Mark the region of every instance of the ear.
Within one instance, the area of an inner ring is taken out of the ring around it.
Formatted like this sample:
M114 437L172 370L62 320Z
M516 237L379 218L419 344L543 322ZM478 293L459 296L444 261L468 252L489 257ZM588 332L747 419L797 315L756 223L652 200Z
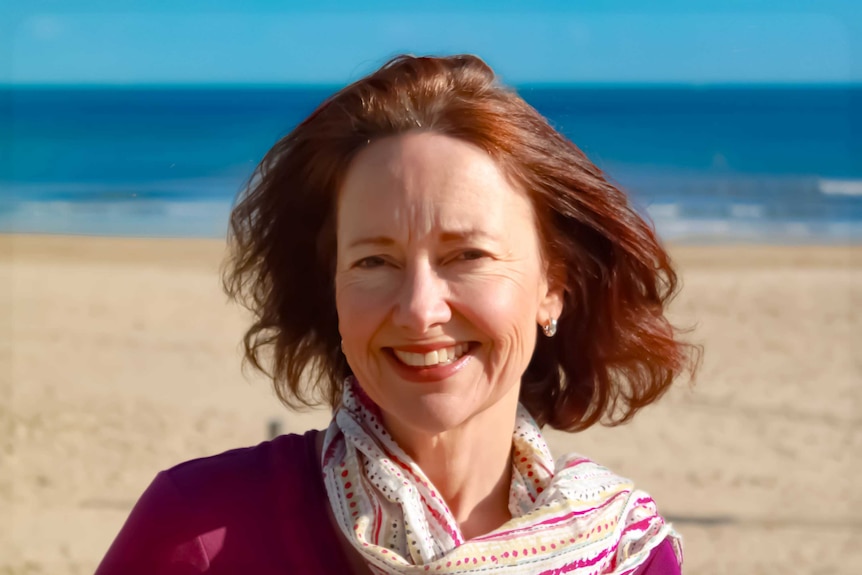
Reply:
M544 295L541 300L538 307L536 320L539 326L545 326L550 319L559 319L563 311L564 291L556 281L552 283L546 283Z

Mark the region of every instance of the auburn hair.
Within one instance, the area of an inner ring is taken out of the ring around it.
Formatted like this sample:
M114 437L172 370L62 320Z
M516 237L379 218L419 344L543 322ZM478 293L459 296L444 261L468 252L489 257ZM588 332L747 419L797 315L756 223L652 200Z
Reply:
M375 72L332 95L266 154L232 209L223 279L226 292L252 312L254 320L244 337L245 360L272 379L277 396L289 407L339 404L344 380L352 372L341 350L334 290L336 201L342 180L355 155L374 140L421 129L463 140L484 149L531 198L550 278L564 289L564 305L555 338L538 337L536 348L522 379L520 398L539 424L573 432L600 422L610 425L621 423L661 396L679 374L696 369L701 349L683 341L663 313L678 288L678 277L652 226L633 209L627 198L578 147L550 126L546 119L510 89L500 84L489 66L473 55L445 57L397 56Z

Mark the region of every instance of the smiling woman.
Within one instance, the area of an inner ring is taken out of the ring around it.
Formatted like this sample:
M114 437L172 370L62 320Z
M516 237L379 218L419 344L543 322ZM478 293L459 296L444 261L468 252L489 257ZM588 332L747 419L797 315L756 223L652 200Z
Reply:
M680 538L659 514L652 499L623 478L579 455L567 455L555 463L540 432L544 424L570 431L625 421L661 396L676 376L696 365L697 350L679 341L663 310L676 289L676 274L651 228L582 153L513 92L498 84L492 71L477 57L400 58L331 97L269 152L232 213L232 256L226 268L225 289L256 315L244 341L248 361L271 376L278 395L289 406L327 402L334 412L330 428L186 463L160 474L139 502L98 573L346 573L679 573Z
M512 186L495 162L480 148L449 136L424 131L386 138L365 148L353 161L342 184L337 211L336 301L343 351L353 373L371 399L382 408L385 426L414 458L430 455L412 447L422 438L453 435L473 426L479 434L497 432L485 419L513 416L518 398L518 384L535 347L536 327L560 316L563 292L559 283L550 289L531 204L525 193ZM432 478L439 488L446 478ZM475 443L487 447L491 439Z

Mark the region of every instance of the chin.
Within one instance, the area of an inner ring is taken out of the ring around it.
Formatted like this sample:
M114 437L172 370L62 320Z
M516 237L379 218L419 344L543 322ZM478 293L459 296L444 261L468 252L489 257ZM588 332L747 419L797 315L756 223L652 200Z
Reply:
M466 409L463 400L450 396L445 398L434 398L426 397L416 401L413 408L408 410L396 410L385 413L385 417L396 425L415 433L419 433L430 437L446 433L460 427L474 415L475 410Z

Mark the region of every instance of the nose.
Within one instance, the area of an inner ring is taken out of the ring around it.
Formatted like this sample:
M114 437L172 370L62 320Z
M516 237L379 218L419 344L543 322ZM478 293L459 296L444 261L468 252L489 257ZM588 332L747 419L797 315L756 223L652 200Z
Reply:
M429 262L425 261L408 266L398 294L394 311L394 321L396 325L417 334L427 333L432 327L447 323L451 317L451 310L447 301L448 287L444 279L437 274Z

